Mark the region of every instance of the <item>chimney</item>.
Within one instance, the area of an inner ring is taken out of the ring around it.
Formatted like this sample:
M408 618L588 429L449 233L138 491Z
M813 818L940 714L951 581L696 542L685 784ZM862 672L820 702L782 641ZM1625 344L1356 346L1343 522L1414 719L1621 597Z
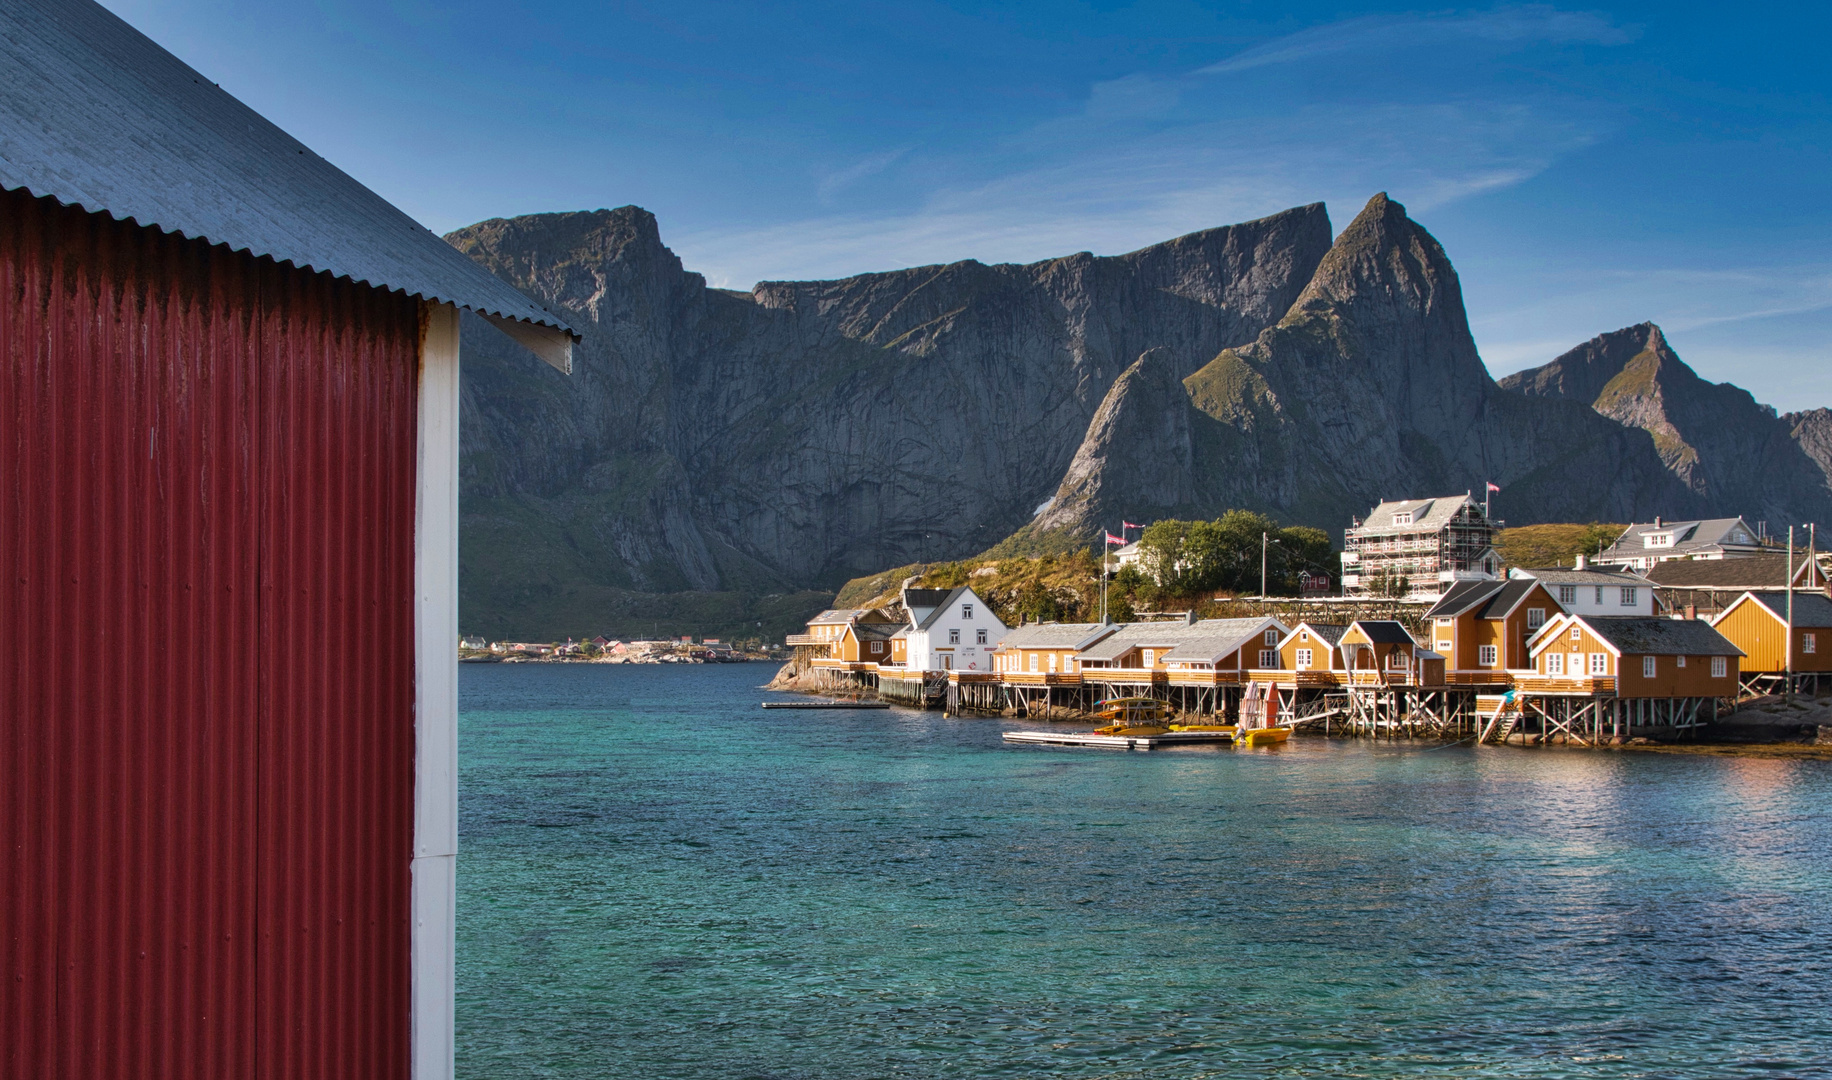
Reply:
M1196 610L1193 608L1185 613L1184 621L1184 625L1191 626L1195 624L1198 620Z
M1653 524L1656 529L1662 526L1662 518L1656 514Z
M1575 557L1574 564L1575 569L1581 571L1588 569L1588 560L1586 555L1580 553Z

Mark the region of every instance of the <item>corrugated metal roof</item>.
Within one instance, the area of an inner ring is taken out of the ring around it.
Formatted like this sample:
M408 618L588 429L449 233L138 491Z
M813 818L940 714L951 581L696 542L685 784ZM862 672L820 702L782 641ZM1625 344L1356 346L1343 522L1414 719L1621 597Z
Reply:
M565 369L573 331L563 320L492 274L102 7L88 0L21 0L0 5L0 189L20 189L86 210L393 291L474 309L555 365Z

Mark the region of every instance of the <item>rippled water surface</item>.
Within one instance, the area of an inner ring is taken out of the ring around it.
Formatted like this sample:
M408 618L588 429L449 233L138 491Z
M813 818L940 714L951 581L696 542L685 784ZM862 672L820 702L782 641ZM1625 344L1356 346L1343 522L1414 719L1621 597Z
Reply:
M999 719L954 720L915 711L762 712L768 665L714 667L498 665L464 667L457 1066L462 1077L855 1078L888 1077L1623 1077L1832 1076L1832 764L1608 752L1376 745L1305 738L1280 749L1131 752L1002 746Z

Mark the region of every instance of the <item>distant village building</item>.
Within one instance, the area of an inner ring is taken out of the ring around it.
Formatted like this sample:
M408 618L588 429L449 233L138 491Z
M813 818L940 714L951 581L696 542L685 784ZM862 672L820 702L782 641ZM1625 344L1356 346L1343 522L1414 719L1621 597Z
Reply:
M477 651L486 650L489 646L487 640L479 635L467 635L460 638L460 648Z
M1494 581L1466 581L1455 584L1426 614L1422 624L1433 651L1445 657L1447 681L1464 685L1501 684L1508 682L1508 670L1528 668L1531 657L1526 643L1553 618L1565 613L1544 581L1522 575Z
M1745 592L1784 589L1788 586L1788 557L1785 551L1728 558L1662 561L1645 572L1655 594L1658 612L1706 618L1714 617ZM1822 567L1804 552L1797 552L1794 558L1793 587L1817 591L1826 589L1827 578Z
M1832 673L1832 601L1822 592L1795 591L1791 601L1793 639L1790 651L1788 634L1790 603L1786 590L1744 592L1711 622L1714 627L1745 654L1743 672L1757 674L1807 673L1822 676Z
M971 588L964 586L951 590L904 588L901 599L909 620L904 638L905 666L910 671L990 672L993 668L993 652L1009 629Z
M1566 614L1548 622L1529 644L1536 679L1526 681L1527 689L1586 694L1603 693L1626 699L1695 699L1735 697L1742 650L1703 620L1623 616L1586 616Z
M1390 595L1434 601L1458 581L1498 578L1501 562L1493 547L1494 535L1502 523L1489 521L1480 502L1468 495L1384 502L1346 530L1342 564L1343 593L1351 596Z
M1656 615L1655 589L1646 578L1613 569L1591 569L1580 555L1574 568L1512 568L1509 573L1511 579L1533 579L1543 584L1564 612L1585 615Z
M1644 573L1660 563L1675 560L1717 560L1741 558L1774 551L1741 517L1667 522L1657 517L1652 523L1630 525L1611 546L1598 553L1590 562Z

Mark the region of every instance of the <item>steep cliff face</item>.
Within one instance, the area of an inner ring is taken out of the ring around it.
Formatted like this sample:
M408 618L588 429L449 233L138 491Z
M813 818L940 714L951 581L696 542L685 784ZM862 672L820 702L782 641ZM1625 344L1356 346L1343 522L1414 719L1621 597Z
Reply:
M1191 449L1184 460L1138 443L1123 446L1118 425L1093 425L1075 459L1091 466L1071 471L1037 528L1089 535L1122 515L1151 512L1170 500L1179 516L1211 515L1233 505L1263 510L1286 520L1338 529L1382 498L1477 490L1489 479L1504 487L1496 512L1516 520L1626 520L1642 514L1688 512L1702 503L1668 474L1646 433L1625 430L1580 404L1506 394L1488 377L1468 330L1457 275L1438 243L1395 202L1379 194L1341 234L1290 311L1249 345L1226 351L1184 381L1180 396L1155 383L1114 387L1136 400L1107 403L1102 413L1183 410Z
M654 218L638 208L482 222L447 239L528 293L565 308L584 332L571 379L540 368L481 323L465 328L463 600L467 628L553 627L556 612L635 608L639 595L686 590L776 591L838 582L867 570L981 550L1016 528L1059 483L1094 412L1116 378L1142 353L1158 349L1174 378L1189 374L1224 347L1249 341L1290 307L1330 245L1330 222L1319 204L1245 224L1201 232L1120 257L1071 256L1026 266L953 263L828 282L766 282L749 294L710 289L663 246Z
M1822 421L1789 422L1733 384L1713 384L1699 377L1671 348L1657 325L1643 323L1594 338L1543 366L1507 377L1499 385L1522 394L1583 402L1622 425L1649 432L1666 468L1717 512L1770 521L1827 520L1832 508L1825 463L1813 455Z

